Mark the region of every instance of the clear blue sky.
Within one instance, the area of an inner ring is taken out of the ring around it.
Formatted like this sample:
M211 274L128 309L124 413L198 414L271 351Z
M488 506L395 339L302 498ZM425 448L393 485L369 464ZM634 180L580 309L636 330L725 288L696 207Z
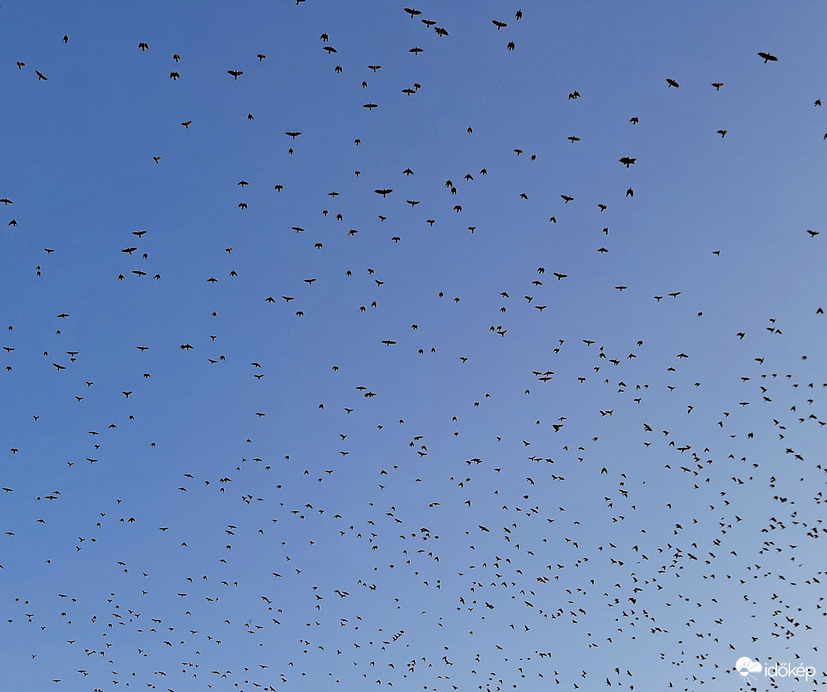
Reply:
M771 689L765 667L782 661L814 667L815 679L774 678L780 689L805 690L825 681L823 508L827 379L825 267L827 150L825 11L820 3L455 1L414 6L384 1L86 2L7 0L0 8L2 127L0 294L0 439L0 663L4 690L313 690L522 690L623 688L628 690ZM734 668L740 656L763 664L750 680Z

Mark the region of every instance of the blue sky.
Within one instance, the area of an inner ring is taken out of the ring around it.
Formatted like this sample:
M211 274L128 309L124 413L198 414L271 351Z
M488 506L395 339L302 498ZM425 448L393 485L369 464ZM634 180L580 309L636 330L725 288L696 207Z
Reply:
M822 500L825 419L824 158L823 9L816 3L622 3L460 2L417 5L414 18L395 2L250 2L6 3L0 8L3 150L0 285L3 413L0 423L2 665L8 689L308 690L383 687L436 690L575 689L769 689L771 677L741 678L735 660L802 663L817 670L815 679L774 680L795 690L824 682Z

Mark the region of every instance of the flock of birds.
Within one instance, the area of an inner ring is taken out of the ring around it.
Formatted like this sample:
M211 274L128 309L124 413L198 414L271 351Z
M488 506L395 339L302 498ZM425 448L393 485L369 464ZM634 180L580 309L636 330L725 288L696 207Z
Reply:
M129 133L102 122L100 136L130 144L92 153L98 182L116 196L96 219L71 210L97 204L84 163L54 158L66 179L43 186L44 170L3 182L6 219L2 371L5 459L0 470L0 584L8 689L301 690L384 688L442 690L649 689L733 689L745 683L733 667L739 656L814 664L819 674L796 689L827 684L820 658L825 626L823 537L825 390L821 285L799 267L784 274L797 303L739 306L740 292L721 277L756 259L719 234L654 239L638 229L680 223L651 200L675 172L644 173L675 110L642 108L617 118L584 77L543 104L560 123L582 123L576 134L550 124L554 146L532 138L528 125L538 85L508 66L524 50L536 58L547 9L535 4L488 16L471 2L463 24L449 8L382 7L372 35L323 3L298 0L278 9L302 53L233 35L239 48L220 70L195 64L170 31L136 39L113 56L136 82L116 92L132 108L153 100ZM6 81L27 80L60 96L22 94L59 121L76 107L61 100L81 84L104 112L110 96L69 67L72 57L39 57L35 43L3 68ZM646 100L684 94L699 100L748 92L733 78L693 76L642 84ZM801 267L821 257L819 230L803 227L786 234L775 257ZM284 89L307 104L294 121L262 75L274 62L301 70ZM6 131L20 155L50 161L20 117ZM622 127L622 144L577 169L577 149ZM471 89L445 107L428 90L447 96L489 71L501 80L489 95ZM46 39L67 52L96 49L90 32L62 31ZM685 129L719 147L733 143L750 126ZM483 43L478 77L452 41ZM757 70L780 70L786 60L762 49L746 62ZM67 227L86 219L80 239L54 227L65 212ZM195 80L212 96L175 93ZM812 111L822 100L806 94L793 108ZM762 210L772 203L757 192L744 203ZM674 264L655 271L648 265L675 252Z

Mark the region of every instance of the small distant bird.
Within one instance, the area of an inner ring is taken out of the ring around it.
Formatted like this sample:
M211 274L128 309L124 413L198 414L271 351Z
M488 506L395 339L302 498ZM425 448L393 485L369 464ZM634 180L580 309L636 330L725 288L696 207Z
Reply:
M623 164L628 168L636 162L636 158L634 158L625 156L621 158L620 157L619 162Z
M145 42L139 42L138 47L142 52L147 51L149 47L147 43Z
M677 88L680 86L678 82L673 79L669 78L666 78L667 84L668 82L668 87L673 87Z
M239 70L228 70L227 73L234 77L234 80L237 80L239 76L243 75L243 71Z
M503 28L507 27L509 25L505 22L504 22L497 20L492 20L492 23L496 26L498 31Z
M723 129L719 129L718 131L717 129L717 134L720 134L722 139L723 138L724 138L728 132L727 130Z
M39 71L35 70L38 80L46 81L49 79Z
M724 84L723 82L714 82L716 83L711 83L711 87L712 86L716 88L716 91L720 90L721 87L725 85Z
M759 56L764 59L764 60L765 65L768 61L778 61L777 57L768 52L758 52Z

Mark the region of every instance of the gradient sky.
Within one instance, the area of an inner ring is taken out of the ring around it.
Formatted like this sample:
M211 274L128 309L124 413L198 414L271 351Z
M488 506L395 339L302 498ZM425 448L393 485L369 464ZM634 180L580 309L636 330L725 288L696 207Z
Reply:
M827 683L823 510L827 371L824 280L827 149L825 10L820 3L460 1L407 6L387 1L7 2L0 7L0 74L3 96L0 394L0 595L3 690L313 690L575 690L809 689ZM766 667L781 662L814 667L814 678L766 677ZM734 668L740 656L763 664L749 680Z

